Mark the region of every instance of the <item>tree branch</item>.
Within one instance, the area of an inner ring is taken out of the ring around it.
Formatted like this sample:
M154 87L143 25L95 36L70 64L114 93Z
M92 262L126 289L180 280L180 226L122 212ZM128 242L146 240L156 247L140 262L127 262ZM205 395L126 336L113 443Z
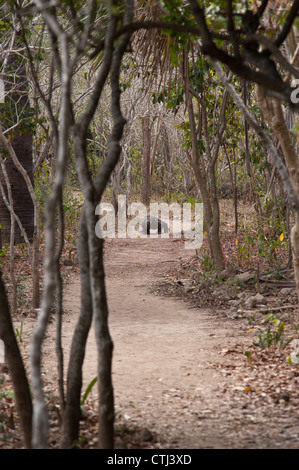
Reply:
M209 60L218 74L220 80L229 92L238 108L242 113L248 122L248 123L255 131L265 146L268 150L273 162L279 173L286 193L288 197L291 206L298 215L299 213L299 199L284 163L272 142L255 118L250 112L233 86L228 80L223 71L219 63L215 59L210 57Z
M298 15L299 7L299 0L294 0L294 1L291 8L284 25L281 31L275 41L275 45L276 47L280 47L286 38L297 15Z

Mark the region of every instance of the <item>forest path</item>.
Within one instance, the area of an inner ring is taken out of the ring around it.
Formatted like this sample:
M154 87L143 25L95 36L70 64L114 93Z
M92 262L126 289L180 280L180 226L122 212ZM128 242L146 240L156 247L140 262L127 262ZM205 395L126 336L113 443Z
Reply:
M280 350L278 346L265 351L252 345L259 333L266 331L262 315L252 322L246 316L230 314L224 305L217 303L219 283L198 293L203 297L211 294L215 300L207 299L216 309L195 308L197 290L185 293L187 299L158 295L161 291L169 291L178 279L183 281L187 269L181 269L196 253L184 248L184 240L159 239L113 239L105 242L105 265L109 312L109 326L114 345L113 364L113 377L116 417L116 446L186 449L196 448L229 449L293 449L299 446L299 373L297 364L288 365L287 359L293 349ZM55 349L56 323L54 314L49 323L43 347L43 376L46 395L52 412L51 447L57 446L59 423L56 405L58 401L57 364ZM78 264L68 266L62 262L65 287L62 339L65 358L65 376L67 370L70 347L80 308L80 282ZM95 386L88 397L86 419L81 421L81 437L86 437L82 448L94 448L97 442L97 387ZM93 327L89 335L83 370L83 392L97 374L97 354ZM16 319L16 326L22 333L21 347L24 359L28 362L31 333L36 323L36 314ZM283 320L299 324L296 303ZM273 305L278 305L286 299L278 295ZM253 353L249 360L243 352L247 350ZM188 283L181 282L187 289ZM184 292L182 285L178 291Z
M228 383L233 379L227 369L236 360L225 353L231 350L239 355L243 351L244 333L235 321L219 318L210 311L190 307L187 303L178 299L158 296L150 292L149 286L163 279L165 273L179 269L180 259L187 259L195 253L185 249L183 241L160 239L117 239L106 242L106 278L109 308L109 327L114 344L113 367L113 380L116 410L128 426L135 425L149 429L164 448L230 448L233 444L230 428L234 428L233 435L241 447L248 445L239 441L240 437L231 413L231 405L225 397ZM65 302L65 324L63 330L63 350L68 351L78 315L80 303L80 285L78 276L71 279L66 287ZM84 367L84 389L97 374L97 358L94 331L90 331ZM92 392L94 398L97 392L95 386ZM241 351L236 351L241 342Z
M185 249L183 240L160 239L116 239L105 242L105 263L109 310L109 326L114 345L113 364L113 378L116 418L116 446L171 449L229 449L298 448L299 436L299 423L298 366L287 366L285 357L276 349L264 356L253 349L254 328L246 318L232 319L222 307L216 310L195 308L181 298L157 295L156 283L161 286L173 276L180 279L180 260L188 261L195 253ZM67 370L70 347L80 308L80 283L77 265L64 268L65 289L62 340L65 357L65 371ZM50 400L49 405L57 403L57 363L55 349L56 321L54 316L48 327L43 347L42 367L46 393ZM95 448L97 441L97 386L93 387L85 409L90 412L82 423L81 435L86 437L84 447ZM97 374L97 357L95 337L93 327L89 334L83 370L83 392ZM29 340L36 321L35 317L28 317L24 323L22 346L24 357L28 359ZM51 445L55 447L60 427L54 424L52 430ZM252 361L247 360L245 350L253 351ZM52 410L57 419L56 404Z

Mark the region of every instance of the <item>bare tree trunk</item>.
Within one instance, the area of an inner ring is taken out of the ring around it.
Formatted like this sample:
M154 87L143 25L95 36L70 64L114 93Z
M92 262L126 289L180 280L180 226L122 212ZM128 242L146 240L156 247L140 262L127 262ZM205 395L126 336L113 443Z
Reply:
M163 120L161 127L161 135L163 152L165 169L166 171L166 177L164 183L167 193L168 193L170 188L172 176L171 154L169 139L168 132L165 124Z
M112 203L114 207L115 212L117 215L118 207L118 198L121 181L121 175L122 167L120 163L121 162L118 162L112 175L111 174L112 192L111 197Z
M80 348L69 365L68 382L67 409L65 428L69 430L71 436L77 432L79 423L80 403L80 394L82 383L81 369L84 356L84 347L92 317L94 320L98 350L98 379L100 408L99 413L99 427L106 438L105 442L101 442L101 447L113 448L114 434L114 418L113 389L110 383L107 390L105 387L111 380L112 343L109 333L107 322L108 318L105 289L102 285L103 277L103 268L102 251L97 249L99 241L95 233L95 227L97 220L95 216L95 207L100 201L103 192L117 163L118 159L111 164L109 156L109 152L100 170L104 167L111 169L99 183L93 183L89 176L88 168L85 150L85 132L94 113L82 115L74 130L75 153L77 172L85 199L84 207L81 221L78 244L82 289L82 309L71 348L78 348L81 340ZM94 112L111 65L112 55L111 43L106 51L107 66L102 69L98 78L101 83L97 94L92 97L91 106ZM103 414L109 414L110 420L103 419ZM111 26L113 31L114 26L112 21ZM75 366L74 372L70 369ZM74 416L70 415L73 409Z
M56 253L56 211L60 206L62 199L62 192L65 179L68 150L68 139L70 131L70 85L72 74L72 68L69 61L68 38L66 34L61 34L62 61L61 86L61 94L62 100L60 110L60 130L58 143L56 171L53 190L50 198L48 199L46 208L45 239L46 250L45 263L44 288L37 323L32 337L30 354L31 364L31 376L33 395L33 423L32 446L35 448L46 448L48 443L48 418L47 407L43 387L41 369L42 345L55 295L56 288L60 249ZM43 12L47 19L50 14L47 10Z
M294 145L287 125L286 124L281 104L277 99L271 98L266 98L264 91L260 86L257 90L258 101L266 120L278 138L288 169L292 185L298 197L299 197L299 165L298 154ZM299 298L299 216L297 212L295 215L295 224L291 231L291 240L293 259L293 264L296 283L297 293Z
M249 144L248 125L246 118L244 123L245 139L245 158L247 171L249 178L251 175L250 154L249 149ZM247 83L244 79L243 82L243 93L244 105L247 106Z
M85 199L80 224L78 238L78 248L81 282L81 311L72 342L70 361L68 367L66 406L63 416L62 434L60 444L60 448L70 448L78 438L80 414L81 416L80 402L82 383L82 367L85 354L85 345L93 316L99 315L105 318L101 311L97 313L94 309L93 295L91 283L95 273L91 272L92 247L89 241L89 232L95 232L95 207L100 201L100 195L95 195L95 189L89 173L86 155L86 142L87 130L96 110L104 86L110 70L113 54L113 37L116 25L116 21L112 14L106 35L105 55L95 83L93 92L86 110L79 118L73 129L74 149L77 173ZM103 192L117 161L115 162L104 181L99 182ZM103 166L109 166L108 156L104 162ZM107 434L111 435L111 425ZM109 447L113 447L113 437L111 442ZM91 221L87 220L91 214Z
M114 448L114 398L112 380L112 357L113 345L108 326L108 308L106 295L105 278L103 259L103 240L98 238L95 233L95 227L97 220L95 213L95 208L100 201L106 186L119 159L121 151L120 143L125 122L120 109L120 91L119 84L120 66L129 38L129 34L123 34L114 50L112 46L116 20L112 13L106 39L105 54L93 93L85 112L79 118L73 130L74 146L77 172L85 199L84 209L80 229L80 238L84 233L85 247L81 246L79 259L84 283L82 293L93 316L98 352L99 425L99 448ZM112 93L112 115L114 123L108 145L108 153L94 181L90 177L86 155L86 133L99 101L109 70ZM88 313L81 313L73 343L72 348L78 348L78 337L82 341L81 348L76 354L77 359L74 374L70 370L75 361L70 361L68 379L68 389L64 429L63 444L69 445L72 422L75 427L74 438L77 431L78 419L78 401L82 383L81 370L84 354L84 342L90 326L90 318ZM127 9L124 20L131 21L133 13L133 1L126 1ZM71 389L72 383L75 388L74 394ZM73 418L70 413L72 409L75 414ZM88 266L88 272L84 272Z
M25 448L31 448L32 416L32 404L28 380L22 358L16 338L12 322L5 287L2 278L2 274L0 271L0 337L3 341L5 346L5 355L12 380L15 394L17 408L20 418Z
M80 314L73 337L68 368L67 385L67 392L66 407L63 414L62 430L60 444L60 448L69 448L77 442L79 435L79 423L81 415L80 405L82 384L82 368L85 355L85 347L92 320L92 305L89 268L89 253L88 246L86 242L88 235L86 224L86 219L85 208L83 208L78 235L78 252L80 269L81 285L81 305Z
M151 134L150 119L150 115L147 111L143 117L142 122L143 148L142 161L142 201L147 207L150 203L151 189L151 170L150 166L151 160L150 156L151 152Z
M236 164L236 160L235 151L234 154L234 162L233 169L230 159L229 155L226 149L226 147L224 144L224 148L226 155L228 163L231 181L231 182L233 189L234 212L235 214L235 233L237 236L238 228L238 207L237 209L238 204L237 183Z
M56 347L57 362L58 376L58 386L60 405L62 412L65 408L64 376L64 359L62 343L63 303L63 281L60 269L59 262L63 250L64 244L64 225L63 204L62 197L60 197L58 203L58 210L59 228L58 226L59 233L59 237L56 258L57 259L56 266L56 341L55 339Z
M15 256L15 219L15 214L13 204L13 200L11 187L8 175L6 169L6 163L0 156L1 168L2 173L5 183L7 196L5 193L1 180L0 181L0 189L2 197L2 202L6 205L7 209L10 213L11 222L10 223L10 278L12 289L12 308L13 312L17 312L17 282L15 274L15 262L14 264ZM21 233L23 229L23 225L22 228Z
M93 302L93 312L98 350L98 376L99 398L99 448L114 448L114 398L112 380L112 356L113 344L109 333L108 322L108 308L106 295L105 280L103 257L103 240L96 237L94 228L96 221L95 216L88 219L94 222L90 225L89 238L89 243L93 245L93 252L90 251L90 265L92 276L91 287ZM113 122L113 128L109 139L106 163L100 170L94 183L95 190L97 195L96 199L100 199L102 195L111 174L120 157L121 152L120 141L122 137L124 128L126 122L121 113L120 99L121 93L119 83L121 63L129 41L130 34L123 34L114 51L110 75L112 95L111 107ZM134 0L128 0L126 3L126 10L124 20L124 24L128 23L133 20L134 6Z
M92 300L95 332L98 350L98 379L99 401L99 434L98 447L102 449L110 449L114 447L114 396L112 380L112 361L113 343L110 335L108 323L108 306L106 294L104 265L103 260L103 239L97 238L94 228L97 221L96 217L90 215L88 222L89 226L93 229L89 231L90 267Z

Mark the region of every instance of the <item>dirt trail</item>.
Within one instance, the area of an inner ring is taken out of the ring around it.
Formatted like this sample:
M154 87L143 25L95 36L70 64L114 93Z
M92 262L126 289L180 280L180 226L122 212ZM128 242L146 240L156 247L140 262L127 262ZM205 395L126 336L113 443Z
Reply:
M189 258L193 253L185 249L182 241L155 239L137 240L114 240L107 243L106 271L110 321L110 329L114 344L113 379L116 409L128 423L148 428L159 440L162 445L176 448L230 447L222 427L214 418L217 413L229 413L229 407L222 402L223 397L222 392L227 383L217 365L223 365L225 358L218 353L225 348L233 348L242 332L236 330L236 324L228 320L224 322L208 311L192 308L184 301L158 296L150 292L149 287L163 277L164 272L179 266L179 259ZM66 352L69 348L79 308L79 278L75 277L66 289L65 308L66 312L63 342ZM89 336L86 358L84 365L84 387L97 375L95 338L92 330Z
M189 259L194 253L184 249L184 242L167 239L146 239L124 240L116 239L106 243L105 264L109 306L109 324L114 345L113 368L113 379L117 417L116 424L151 431L140 436L146 447L193 449L200 448L297 448L299 436L299 398L294 384L297 380L296 372L286 372L284 367L281 381L272 386L270 379L278 374L270 363L251 368L243 352L252 345L248 321L230 319L225 315L215 311L193 308L187 302L175 298L158 296L152 288L154 283L162 282L169 273L177 273L180 268L180 260ZM65 310L63 330L63 343L66 367L68 362L68 354L80 307L80 287L78 269L74 266L69 272L65 293ZM55 339L55 321L49 325L44 346L43 369L48 391L57 394ZM90 331L84 365L84 389L97 374L96 351L94 331ZM24 325L24 338L29 337L35 321L28 318ZM291 400L279 400L279 393L287 389L292 383ZM97 403L97 391L95 386L90 397ZM88 436L92 447L94 437ZM94 430L95 442L97 428L95 423Z
M130 446L191 449L202 448L224 449L299 448L299 378L298 365L286 366L286 357L277 348L264 354L253 349L254 335L261 331L258 321L251 325L246 317L232 315L217 304L218 293L211 305L216 305L217 311L192 307L188 302L175 297L157 295L156 284L165 285L173 275L184 276L180 261L189 260L195 253L185 249L183 240L159 239L116 239L105 242L105 264L109 311L109 325L114 344L113 377L117 427L148 430L135 439L126 435ZM71 343L80 308L80 283L78 265L68 266L63 264L65 287L63 327L63 343L66 371ZM54 406L53 414L51 445L56 447L59 430L56 407L57 399L57 368L55 346L56 325L54 316L49 325L43 347L43 375L49 406ZM82 392L97 374L97 355L93 328L89 335L83 373L84 384ZM16 319L15 327L22 331L21 347L24 359L28 363L30 338L36 322L36 314ZM86 433L88 448L97 445L97 418L90 412L91 424L82 422L82 434ZM95 385L89 398L97 405L97 389ZM247 349L254 352L249 361L243 352ZM290 314L294 322L297 314L291 309ZM191 294L194 300L196 290Z

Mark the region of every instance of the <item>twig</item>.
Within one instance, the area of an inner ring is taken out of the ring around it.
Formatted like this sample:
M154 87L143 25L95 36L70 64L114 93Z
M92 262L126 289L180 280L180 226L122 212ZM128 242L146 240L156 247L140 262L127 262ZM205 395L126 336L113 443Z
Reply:
M284 305L279 307L272 307L256 309L252 310L240 309L236 312L242 314L251 314L253 315L257 313L264 313L264 314L273 312L277 312L282 310L286 310L292 308L293 310L294 306L295 305L289 304L288 305Z

